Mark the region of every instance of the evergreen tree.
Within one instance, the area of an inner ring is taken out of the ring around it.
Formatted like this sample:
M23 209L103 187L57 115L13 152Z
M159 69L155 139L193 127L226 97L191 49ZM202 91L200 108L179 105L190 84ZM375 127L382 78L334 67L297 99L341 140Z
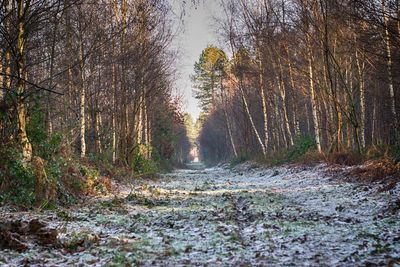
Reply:
M194 67L195 73L192 77L192 80L194 84L194 90L195 98L199 100L200 105L204 112L208 112L216 103L216 99L218 96L218 92L221 88L222 80L225 75L225 67L227 62L227 58L225 53L220 49L214 46L209 46L203 50L201 54L198 62L196 62Z

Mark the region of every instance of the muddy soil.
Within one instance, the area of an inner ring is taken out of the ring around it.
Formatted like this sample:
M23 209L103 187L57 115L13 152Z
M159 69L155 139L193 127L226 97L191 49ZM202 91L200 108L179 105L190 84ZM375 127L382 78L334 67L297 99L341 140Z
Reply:
M92 199L79 206L48 212L14 212L5 207L0 210L3 226L15 221L28 225L33 220L41 222L45 228L58 233L56 245L37 242L35 238L27 238L28 242L18 249L4 246L0 252L0 266L63 266L67 265L82 266L285 266L395 266L400 264L400 185L388 191L382 189L385 185L346 183L341 175L341 171L331 172L327 166L305 167L288 166L265 169L247 163L233 170L222 167L202 170L179 170L161 177L155 181L135 181L130 188L125 187L115 196Z

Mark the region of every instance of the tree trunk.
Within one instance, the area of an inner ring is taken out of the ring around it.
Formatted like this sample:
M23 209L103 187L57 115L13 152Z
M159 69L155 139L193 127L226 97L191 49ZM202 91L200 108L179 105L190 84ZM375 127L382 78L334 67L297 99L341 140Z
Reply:
M101 113L98 111L96 111L95 114L95 145L96 153L102 154L102 146L100 138L100 131L101 117Z
M228 115L226 102L224 86L223 85L223 81L221 78L221 100L224 106L223 105L223 109L225 120L227 127L230 144L234 153L235 158L236 157L238 156L236 148L233 137L231 125Z
M263 74L264 76L264 69L262 61L260 49L259 49L258 53L259 59L258 58L259 70L259 89L261 97L262 105L263 116L264 126L264 145L265 149L268 149L269 145L269 139L268 124L267 101L265 93L265 88L264 79Z
M366 147L365 129L366 119L365 88L365 84L364 75L363 73L365 68L365 64L364 60L362 64L361 65L358 51L356 49L355 57L356 55L356 61L358 73L359 82L360 102L360 111L361 115L360 124L360 129L361 145L363 149Z
M80 142L81 140L80 149L81 147L80 155L82 159L86 156L86 148L85 135L86 127L85 106L85 72L84 55L83 40L81 40L80 47L80 66L81 82L80 103Z
M384 35L384 41L386 49L387 63L388 83L390 98L390 104L393 121L395 132L396 135L397 133L398 121L396 109L396 105L394 88L393 79L393 74L392 70L393 66L391 51L391 45L389 31L389 18L387 13L386 12L385 0L382 0L381 3L383 17Z
M278 85L282 102L283 115L286 133L287 133L289 141L289 144L292 145L294 144L293 136L291 130L288 112L287 108L286 93L286 87L284 82L282 78L283 74L283 71L280 59L278 59L279 76L278 79Z
M315 140L317 147L318 151L320 152L322 151L320 137L320 129L318 113L318 109L317 96L315 90L314 84L313 69L313 63L311 49L309 48L308 62L309 74L309 79L310 93L312 108L312 115L314 126L314 130Z
M18 33L17 46L18 54L17 59L18 73L19 75L16 87L17 89L17 100L18 126L18 130L19 140L22 150L23 162L27 163L31 161L32 157L32 147L27 135L26 130L26 113L27 113L25 101L25 80L27 75L25 67L25 46L26 42L25 35L25 18L26 12L23 0L18 0Z
M247 102L242 86L241 81L239 81L239 85L238 85L241 95L245 108L246 114L247 114L253 130L256 136L258 142L262 151L263 156L266 157L266 149L264 144L258 131L256 127Z
M293 74L293 69L290 58L289 50L287 46L287 44L285 47L288 59L288 70L291 88L292 90L292 97L293 117L293 122L295 129L295 135L298 136L300 135L300 125L298 117L299 117L297 108L298 106L296 102L298 100L296 96L297 95L296 92L295 84Z
M54 22L53 26L50 56L49 76L49 80L48 84L50 89L53 89L54 67L55 54L56 38L59 22L58 18L57 17L58 11L60 4L58 4L57 9L56 15L54 17ZM48 98L47 105L47 130L49 138L51 136L53 132L52 115L52 108L51 101L50 92L47 93Z
M143 92L140 92L139 103L139 113L137 116L137 133L136 131L137 137L136 143L139 145L143 144ZM141 84L142 84L143 87L143 81Z

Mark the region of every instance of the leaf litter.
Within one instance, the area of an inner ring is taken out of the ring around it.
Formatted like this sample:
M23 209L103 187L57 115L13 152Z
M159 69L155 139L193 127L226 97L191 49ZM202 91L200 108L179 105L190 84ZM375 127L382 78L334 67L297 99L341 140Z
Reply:
M5 207L1 209L0 230L0 266L63 266L67 265L88 266L150 266L259 265L285 266L289 265L326 266L375 266L400 264L400 225L398 204L400 195L399 184L388 191L381 191L383 184L365 184L345 182L340 171L330 172L328 166L322 164L314 167L284 166L267 169L244 164L232 170L222 167L203 170L179 170L155 180L137 182L130 188L124 186L117 195L92 199L86 204L55 211L37 212L15 212Z

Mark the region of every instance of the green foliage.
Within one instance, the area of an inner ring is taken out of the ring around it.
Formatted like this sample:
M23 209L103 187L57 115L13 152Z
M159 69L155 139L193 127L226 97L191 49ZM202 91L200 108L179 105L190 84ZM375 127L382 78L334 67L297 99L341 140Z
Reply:
M131 203L133 203L137 205L141 205L145 206L149 208L155 207L157 203L151 198L146 197L146 196L134 193L130 193L126 198L127 201Z
M231 71L238 77L243 78L244 74L253 71L251 70L253 66L253 65L251 57L248 50L247 49L242 47L234 54L234 56L231 61L232 65Z
M38 151L43 159L49 160L50 159L55 155L59 153L62 142L62 135L58 133L55 133L45 142L43 144L40 151Z
M63 244L64 248L71 252L75 252L76 251L80 248L88 248L98 242L99 238L96 234L86 231L82 231L80 232L73 232L70 237L68 241Z
M396 163L400 162L400 144L396 144L392 146L389 149L389 155Z
M44 112L42 112L39 108L35 107L34 107L31 112L29 120L26 128L29 139L33 146L34 145L38 145L42 144L47 141L47 135L44 116Z
M79 184L78 183L77 188L82 189L88 191L90 191L96 187L97 181L100 176L100 174L98 170L89 166L81 164L80 163L79 168L80 174L85 177L84 182L83 184Z
M36 156L38 156L45 160L50 160L59 153L62 142L63 136L59 133L55 133L49 136L46 129L44 114L43 110L37 107L33 107L32 110L29 121L27 124L27 132L30 141L32 145Z
M58 159L56 160L52 160L46 163L48 164L45 165L45 169L49 182L50 182L54 184L58 184L60 179L61 178L63 174L62 171L62 167L63 163L62 159Z
M306 154L308 151L316 148L316 144L314 138L308 135L301 135L296 138L292 147L288 149L287 154L287 160L291 162L297 160L302 156Z
M313 137L309 135L300 135L295 138L293 146L289 147L289 148L274 152L268 158L262 160L272 165L278 165L288 163L292 163L301 160L308 152L316 149L315 141Z
M115 251L112 260L112 262L107 266L111 267L128 266L132 265L131 264L131 261L126 252Z
M200 102L201 107L205 111L207 111L212 103L213 96L216 94L218 88L220 88L221 80L225 74L225 69L227 61L226 54L220 49L214 46L209 46L203 50L199 58L198 62L195 63L194 70L195 73L192 77L192 82L193 80L195 90L194 91L195 96Z
M34 191L34 186L35 178L33 170L29 165L25 167L22 163L20 159L8 161L7 169L0 173L0 185L5 188L4 192L1 192L0 197L0 203L8 203L23 207L28 208L32 206L35 200Z
M133 170L135 174L141 175L152 174L158 171L158 167L155 161L151 159L146 158L140 150L140 148L138 148L134 150L133 158L131 162L131 167Z

